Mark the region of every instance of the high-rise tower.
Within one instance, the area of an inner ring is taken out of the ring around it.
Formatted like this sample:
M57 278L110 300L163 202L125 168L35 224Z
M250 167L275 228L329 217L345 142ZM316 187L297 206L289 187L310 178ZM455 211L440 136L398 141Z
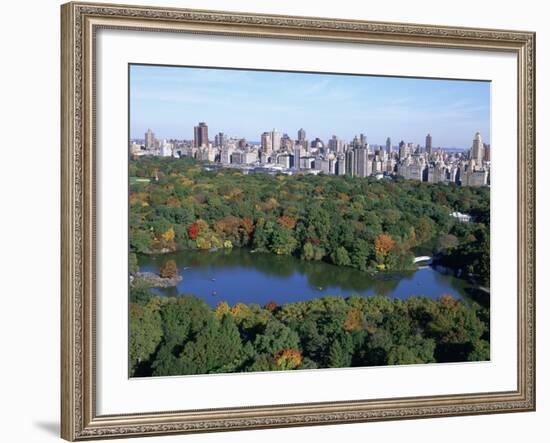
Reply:
M196 147L207 146L208 144L208 127L206 123L204 122L199 122L198 126L194 126L194 146Z
M479 132L476 132L473 142L471 154L471 157L474 161L476 167L480 168L483 166L484 154L484 146Z
M153 131L149 128L145 134L145 145L146 149L153 149L155 145L155 137Z
M426 137L425 145L425 149L429 156L430 155L432 154L432 136L428 133Z

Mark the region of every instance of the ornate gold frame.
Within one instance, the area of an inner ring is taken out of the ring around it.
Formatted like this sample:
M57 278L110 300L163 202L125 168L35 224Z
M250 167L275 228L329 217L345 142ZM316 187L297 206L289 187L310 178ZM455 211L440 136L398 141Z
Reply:
M257 14L82 3L68 3L61 7L62 37L61 41L62 109L61 119L62 159L62 218L61 383L61 436L69 441L113 437L185 433L311 425L523 411L533 411L535 407L535 33L528 32L372 22L336 19L261 15ZM94 327L95 268L94 75L94 34L100 28L214 34L276 38L506 51L516 54L518 62L518 357L518 382L516 391L457 395L316 403L105 416L98 416L95 411Z

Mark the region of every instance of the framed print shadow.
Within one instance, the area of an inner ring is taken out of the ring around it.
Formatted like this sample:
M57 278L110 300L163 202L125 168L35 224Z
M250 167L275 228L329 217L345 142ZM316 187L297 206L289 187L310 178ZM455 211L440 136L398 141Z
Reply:
M188 433L526 411L535 410L535 34L530 32L72 2L62 6L62 170L61 435L68 440Z

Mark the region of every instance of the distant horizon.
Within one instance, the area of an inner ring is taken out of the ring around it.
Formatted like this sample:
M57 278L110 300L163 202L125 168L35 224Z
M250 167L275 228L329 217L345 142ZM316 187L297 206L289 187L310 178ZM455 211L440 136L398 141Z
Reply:
M210 141L219 132L259 143L262 133L276 129L296 140L298 129L303 128L309 141L319 138L326 143L334 134L348 143L363 132L369 143L383 146L387 137L391 138L393 147L402 141L424 147L426 134L431 134L433 148L470 149L475 132L480 132L484 143L490 144L490 82L474 80L452 80L343 74L307 73L210 68L176 67L149 65L130 65L130 139L142 139L149 127L158 139L193 140L193 127L204 121L208 126Z

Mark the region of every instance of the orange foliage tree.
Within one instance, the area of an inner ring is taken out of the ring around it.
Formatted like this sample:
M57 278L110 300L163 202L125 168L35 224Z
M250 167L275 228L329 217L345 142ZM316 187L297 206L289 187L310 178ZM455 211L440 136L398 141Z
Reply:
M382 257L386 257L393 249L396 243L389 235L381 233L377 236L374 242L375 249L376 253L381 255Z
M352 308L347 312L347 316L344 322L344 330L351 331L363 329L364 326L363 317L361 310L357 308Z
M289 370L294 369L300 365L302 361L302 357L300 351L292 348L288 348L279 351L275 353L274 358L275 364L278 369L285 370Z
M287 215L282 215L284 216L279 217L277 221L282 226L286 228L291 230L295 227L297 222L296 219Z

